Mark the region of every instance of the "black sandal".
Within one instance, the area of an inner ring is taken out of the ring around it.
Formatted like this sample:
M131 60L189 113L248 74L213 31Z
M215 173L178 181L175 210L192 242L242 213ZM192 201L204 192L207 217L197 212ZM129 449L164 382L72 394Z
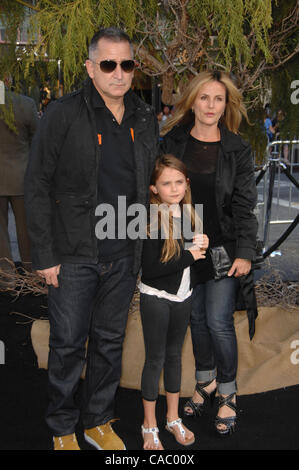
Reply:
M184 415L190 417L190 416L197 417L201 416L202 415L205 404L205 402L209 400L212 406L215 398L216 392L216 388L210 393L203 389L209 385L216 379L212 379L211 381L200 383L197 382L195 388L196 392L204 399L204 402L200 403L198 403L194 402L191 397L185 404L184 407ZM187 411L186 408L191 408L192 411Z
M223 417L223 418L217 415L215 419L215 424L216 430L219 435L223 437L228 436L234 433L236 428L237 415L228 417ZM226 397L224 397L220 395L219 398L219 409L224 406L227 406L237 413L237 408L236 404L232 401L234 397L237 394L233 393L232 394ZM220 429L218 428L219 424L222 424L226 426L226 429Z

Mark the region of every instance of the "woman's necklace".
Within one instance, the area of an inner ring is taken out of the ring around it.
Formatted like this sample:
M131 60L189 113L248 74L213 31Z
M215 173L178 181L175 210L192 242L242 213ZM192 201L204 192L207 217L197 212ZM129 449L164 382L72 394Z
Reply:
M220 131L217 125L217 129L216 127L215 132L211 132L211 135L207 135L206 132L204 135L200 133L200 131L195 127L193 127L190 133L192 137L202 142L218 142L220 139ZM202 147L206 150L209 147L207 146Z

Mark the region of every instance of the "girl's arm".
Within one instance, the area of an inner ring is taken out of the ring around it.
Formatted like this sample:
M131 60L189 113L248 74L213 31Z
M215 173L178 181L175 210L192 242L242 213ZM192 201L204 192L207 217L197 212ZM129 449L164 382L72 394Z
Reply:
M193 264L195 260L206 257L200 249L194 249L194 256L190 250L182 249L179 257L172 258L169 262L163 263L160 260L163 243L163 240L155 239L146 239L144 242L142 260L142 275L148 279L166 276L172 273L184 270L187 267Z

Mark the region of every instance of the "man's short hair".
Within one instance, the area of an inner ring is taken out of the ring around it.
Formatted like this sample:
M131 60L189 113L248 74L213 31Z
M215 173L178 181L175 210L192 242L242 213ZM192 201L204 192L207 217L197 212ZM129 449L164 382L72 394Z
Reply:
M130 46L133 58L134 53L133 52L133 48L130 37L122 30L116 27L110 27L108 28L103 28L97 31L92 38L90 42L88 51L90 58L95 55L98 45L99 40L104 38L113 42L128 42Z

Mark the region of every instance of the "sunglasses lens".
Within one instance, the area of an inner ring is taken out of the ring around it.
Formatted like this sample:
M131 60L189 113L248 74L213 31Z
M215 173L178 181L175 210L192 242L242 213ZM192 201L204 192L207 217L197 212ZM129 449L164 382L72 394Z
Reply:
M117 65L118 64L114 61L110 60L103 60L105 61L101 61L100 64L101 71L105 73L110 73L114 71Z
M135 66L135 62L132 60L126 60L122 62L121 61L121 66L123 70L123 71L128 73L133 71Z
M106 73L110 73L114 71L117 66L117 62L116 62L112 60L104 60L99 63L102 72ZM120 64L123 71L128 73L133 71L135 66L135 64L134 60L125 60Z

